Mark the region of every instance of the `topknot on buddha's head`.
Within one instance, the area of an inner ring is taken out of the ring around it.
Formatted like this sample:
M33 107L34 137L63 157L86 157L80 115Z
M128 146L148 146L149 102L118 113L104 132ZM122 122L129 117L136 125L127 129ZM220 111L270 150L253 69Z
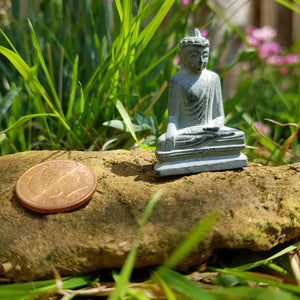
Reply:
M209 40L202 36L198 28L195 28L192 35L185 37L180 41L180 47L188 46L192 46L209 47L210 45Z

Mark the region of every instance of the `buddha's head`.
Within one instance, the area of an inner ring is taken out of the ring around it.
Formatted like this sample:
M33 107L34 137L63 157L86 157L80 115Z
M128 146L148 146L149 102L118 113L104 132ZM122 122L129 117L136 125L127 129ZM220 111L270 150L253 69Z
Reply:
M209 42L207 38L202 37L200 32L196 27L193 32L193 35L185 37L180 41L180 45L179 54L181 61L182 66L190 72L195 74L199 73L206 68L208 62L209 52Z

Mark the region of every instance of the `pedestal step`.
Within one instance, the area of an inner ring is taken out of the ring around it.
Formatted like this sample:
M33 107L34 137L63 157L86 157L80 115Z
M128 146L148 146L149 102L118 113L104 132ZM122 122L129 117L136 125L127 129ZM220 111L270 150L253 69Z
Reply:
M232 169L238 169L247 166L247 157L241 153L237 155L228 156L206 157L202 157L178 161L162 162L163 163L158 162L154 167L154 169L157 175L162 176L180 175L211 171L218 171Z

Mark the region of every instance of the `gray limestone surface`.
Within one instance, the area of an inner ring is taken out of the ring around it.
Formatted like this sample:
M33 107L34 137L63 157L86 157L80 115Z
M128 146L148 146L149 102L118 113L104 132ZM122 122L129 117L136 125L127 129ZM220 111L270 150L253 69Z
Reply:
M192 254L179 264L179 269L200 265L210 257L215 249L223 248L234 249L268 250L278 244L300 236L300 163L278 167L266 167L251 165L242 170L202 173L187 176L157 177L154 171L155 155L152 151L139 150L131 151L119 150L98 152L32 151L0 157L0 276L10 278L16 281L27 281L53 278L53 267L63 276L82 274L104 268L118 268L122 266L131 248L147 203L156 192L163 188L163 193L156 205L144 229L137 255L135 267L158 265L163 263L191 230L204 216L213 211L219 211L220 216L217 222ZM29 168L41 162L59 159L71 159L79 161L91 167L97 175L98 184L96 192L91 200L84 206L71 212L45 215L30 211L20 204L15 193L15 184L20 175Z

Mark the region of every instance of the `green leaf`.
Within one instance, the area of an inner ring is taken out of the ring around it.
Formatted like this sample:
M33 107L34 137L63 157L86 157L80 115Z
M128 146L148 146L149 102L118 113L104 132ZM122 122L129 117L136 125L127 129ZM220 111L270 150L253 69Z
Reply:
M77 54L73 66L72 78L71 91L68 106L68 110L66 116L66 120L69 121L71 117L74 110L74 107L73 107L75 99L76 94L76 90L78 73L78 64L79 58Z
M23 125L23 124L32 119L38 117L54 117L59 118L59 115L57 114L42 113L38 114L33 114L24 116L20 118L12 125L6 129L0 132L0 136L1 135L5 133L8 132L13 129Z
M34 68L30 68L26 63L19 55L12 51L2 46L0 46L0 53L4 55L14 66L22 76L28 83L29 86L32 91L41 95L49 106L53 112L57 114L64 127L68 130L70 130L69 126L66 123L63 117L60 115L58 113L51 102L46 92L36 76Z
M171 289L166 283L160 276L159 273L155 272L152 278L158 282L163 290L168 300L175 300L177 299L176 296Z
M229 114L229 113L234 111L237 104L241 103L240 102L244 97L248 93L249 89L253 82L253 78L251 78L244 82L238 90L234 97L231 98L225 101L224 105L225 115Z
M1 117L1 116L5 115L7 111L11 105L15 97L20 93L21 89L17 88L19 89L9 91L2 99L0 96L0 119Z
M45 281L41 281L26 283L20 283L4 285L0 285L0 299L7 300L13 300L30 299L30 296L36 296L56 289L57 288L55 280L47 280ZM63 283L63 288L68 289L77 288L87 284L89 281L89 277L81 276L83 277L65 278L62 279Z
M295 296L288 292L280 290L275 290L266 288L254 287L242 286L238 286L240 287L235 287L223 289L213 290L210 291L211 294L217 296L223 296L222 299L234 299L229 296L235 296L240 297L237 299L245 299L268 300L295 300L299 298Z
M226 269L212 268L210 267L209 269L220 273L235 276L239 278L256 282L260 283L264 283L271 286L277 287L284 290L299 294L300 296L300 287L294 285L283 283L276 281L270 279L253 273L242 271L236 268L224 268Z
M169 1L164 1L159 10L155 16L150 22L144 30L139 35L137 43L140 43L140 47L136 55L136 59L138 58L144 49L148 44L154 35L159 26L169 11L175 0L167 0Z
M240 281L237 277L228 275L223 275L225 276L219 276L212 279L212 282L215 284L220 285L224 287L228 287L239 284L241 283L241 279Z
M203 289L195 283L187 279L182 275L177 272L165 267L160 267L157 272L159 275L167 284L170 287L174 290L183 294L183 295L191 297L192 299L203 300L215 300L216 298L205 290Z
M107 126L120 130L127 132L130 132L129 128L127 127L125 122L120 120L109 120L111 121L104 122L103 125ZM143 131L144 130L149 128L145 125L140 125L132 124L134 131L137 132Z
M204 237L208 230L212 228L212 227L216 221L218 215L215 213L210 213L203 218L192 230L175 251L167 260L164 264L165 267L172 268L174 267L180 262L192 251L196 248L199 243Z
M269 261L274 260L296 249L300 244L300 242L298 242L294 244L285 248L282 250L271 256L266 259L257 261L252 263L249 263L245 265L244 265L234 268L240 271L244 271L252 269L265 264L269 263Z
M148 149L152 150L155 148L153 147L146 146L139 142L136 136L133 125L129 116L123 105L120 100L117 100L115 104L115 105L119 112L121 116L133 138L140 147L144 149Z
M32 42L35 49L37 53L38 58L45 75L50 88L53 96L56 107L56 108L61 116L63 119L64 117L64 115L62 109L61 104L58 97L54 84L51 78L50 74L48 70L38 42L38 40L32 25L29 19L28 18L28 22L30 29Z
M295 4L297 3L292 3L291 1L285 0L275 0L275 1L284 6L299 14L300 14L300 7ZM299 1L295 1L298 3L299 5Z
M17 70L22 76L26 81L33 80L35 80L35 77L31 74L33 73L32 70L20 56L14 52L2 46L0 46L0 53L4 55L14 66Z
M123 20L123 10L122 5L120 1L121 0L115 0L115 2L119 16L121 23Z
M150 300L150 299L139 292L137 290L133 289L128 289L126 294L129 296L134 297L129 299L145 300Z

